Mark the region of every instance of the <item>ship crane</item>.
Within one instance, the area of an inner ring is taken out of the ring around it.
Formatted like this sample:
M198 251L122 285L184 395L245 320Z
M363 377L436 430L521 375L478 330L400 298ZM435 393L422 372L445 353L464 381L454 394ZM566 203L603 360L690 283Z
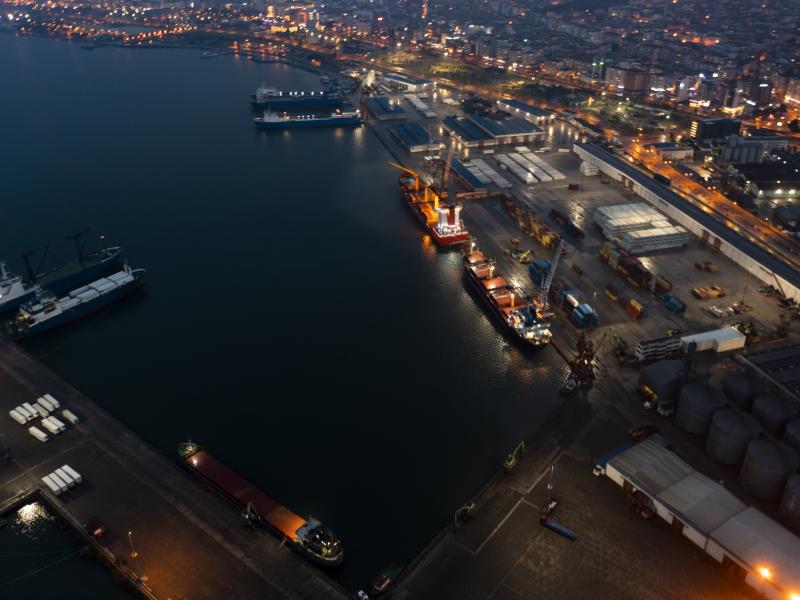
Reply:
M413 177L414 181L414 192L418 200L419 197L420 187L421 183L423 187L423 196L421 200L423 202L434 202L434 208L438 208L439 196L435 193L433 193L427 183L421 181L420 175L416 172L393 162L389 161L389 164Z
M549 295L549 290L553 280L560 257L564 246L564 242L562 238L559 242L549 270L540 291L539 302L542 311L546 311L549 307L549 303L548 299Z

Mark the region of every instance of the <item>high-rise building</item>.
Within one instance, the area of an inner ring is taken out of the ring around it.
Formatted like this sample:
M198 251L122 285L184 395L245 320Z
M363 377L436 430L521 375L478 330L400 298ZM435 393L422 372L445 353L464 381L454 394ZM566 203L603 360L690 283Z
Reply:
M730 135L739 135L741 128L741 121L737 119L723 118L717 118L715 119L697 119L692 122L690 129L690 137L699 143L725 139Z

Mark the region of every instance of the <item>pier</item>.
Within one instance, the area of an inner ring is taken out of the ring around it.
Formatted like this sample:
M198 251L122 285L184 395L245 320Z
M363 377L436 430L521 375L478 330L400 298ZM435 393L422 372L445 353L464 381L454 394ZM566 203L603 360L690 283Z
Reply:
M285 599L313 598L337 600L348 596L333 580L265 531L245 527L240 512L197 483L176 462L168 459L88 398L69 385L12 342L0 338L0 442L7 446L13 460L0 465L0 505L8 511L38 495L44 498L106 562L148 598L186 598L199 599L240 598ZM8 417L8 411L25 402L32 404L47 392L81 419L45 443L38 442L26 430L39 419L22 426ZM55 497L40 478L67 463L81 473L84 482ZM97 541L85 532L85 523L98 518L108 531Z

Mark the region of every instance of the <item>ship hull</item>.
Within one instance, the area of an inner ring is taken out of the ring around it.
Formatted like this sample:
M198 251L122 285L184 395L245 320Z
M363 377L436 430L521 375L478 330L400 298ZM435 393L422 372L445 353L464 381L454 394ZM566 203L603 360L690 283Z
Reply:
M24 294L0 305L0 315L6 315L15 311L23 304L34 298L36 289L35 288L31 288Z
M464 271L464 276L470 283L473 290L480 298L481 302L492 316L496 322L501 328L502 332L516 344L521 349L527 351L536 351L540 350L549 344L549 341L537 343L528 340L522 337L509 325L504 316L497 306L487 294L480 280L471 273L470 269L465 266Z
M119 301L143 285L143 272L138 272L133 281L106 294L67 310L59 315L41 323L36 324L18 332L15 337L19 339L26 339L36 335L44 333L58 327L78 320L103 310L110 305Z
M457 235L443 236L438 233L433 226L428 224L426 215L422 212L417 204L413 202L410 195L405 189L401 187L401 193L406 204L418 220L427 233L429 233L434 242L440 247L445 248L465 243L469 240L469 234L465 231Z
M300 121L286 120L271 122L254 121L256 125L259 129L272 130L301 129L314 128L339 127L355 127L361 125L361 120L358 116L353 118L331 119L307 120Z
M276 99L260 102L254 99L250 102L253 108L262 109L267 108L273 110L301 110L309 108L337 108L343 106L343 100L333 97L321 97L319 98L296 98Z

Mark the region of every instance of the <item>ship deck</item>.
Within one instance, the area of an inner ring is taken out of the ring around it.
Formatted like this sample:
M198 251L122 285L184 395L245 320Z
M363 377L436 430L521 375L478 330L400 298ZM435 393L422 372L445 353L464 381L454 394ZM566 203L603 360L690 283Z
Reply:
M243 508L251 502L261 518L292 541L297 541L296 532L306 521L282 505L226 466L205 450L201 450L184 459L186 464L236 502Z

